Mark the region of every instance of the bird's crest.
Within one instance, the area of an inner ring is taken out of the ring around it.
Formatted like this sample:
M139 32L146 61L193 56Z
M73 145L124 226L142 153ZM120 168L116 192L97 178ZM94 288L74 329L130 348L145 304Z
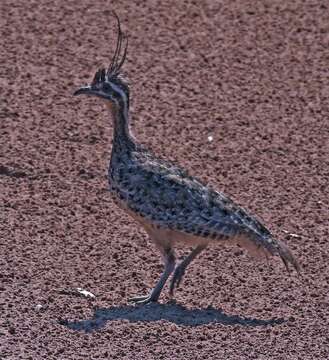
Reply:
M115 12L113 13L117 21L118 27L118 34L116 48L110 64L107 69L103 68L99 69L96 73L92 82L92 84L95 84L109 80L117 77L120 73L121 68L126 58L128 45L128 37L122 32L119 18Z

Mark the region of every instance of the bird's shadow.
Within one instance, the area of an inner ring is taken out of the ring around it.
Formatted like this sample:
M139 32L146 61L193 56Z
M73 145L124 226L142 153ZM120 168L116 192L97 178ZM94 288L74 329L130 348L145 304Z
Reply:
M275 318L266 320L251 318L247 318L236 315L227 315L222 310L209 307L205 309L188 309L181 305L174 303L163 304L155 303L142 306L135 306L131 305L106 308L99 308L95 309L92 318L83 320L76 321L60 320L60 324L77 331L92 332L105 327L106 323L115 320L127 320L131 322L153 322L161 320L165 320L178 325L187 326L195 326L206 325L212 323L218 323L224 325L259 326L276 325L283 323L285 319L279 318Z

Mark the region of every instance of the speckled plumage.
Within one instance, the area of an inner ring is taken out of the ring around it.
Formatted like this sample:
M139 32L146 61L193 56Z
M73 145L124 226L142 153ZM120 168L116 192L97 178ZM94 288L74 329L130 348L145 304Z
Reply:
M116 51L108 70L102 69L97 72L91 85L78 90L75 94L87 94L97 96L105 100L112 114L114 130L113 143L109 172L109 180L110 190L116 203L141 224L161 252L165 265L165 270L151 294L131 299L139 303L147 303L151 301L157 301L164 285L170 275L174 271L170 286L171 295L179 284L189 263L202 251L209 245L238 244L248 249L251 253L262 256L279 255L287 268L290 262L299 272L299 265L287 247L281 242L273 238L269 230L256 219L222 193L214 190L192 177L184 170L175 165L160 159L137 143L129 128L129 88L125 81L120 75L120 70L127 51L127 43L120 61L120 53L124 38L118 21L119 34ZM185 243L194 247L191 253L175 268L175 257L174 248L177 243Z
M195 236L208 239L207 242L215 244L222 242L240 242L244 240L250 244L245 247L252 248L254 252L258 249L260 253L283 256L287 249L280 249L281 243L274 239L268 229L252 216L222 193L212 189L190 175L184 170L173 164L157 158L149 151L136 144L122 149L114 142L109 172L109 179L110 189L120 206L136 214L138 218L159 228L166 228ZM295 264L291 255L286 254L287 260Z

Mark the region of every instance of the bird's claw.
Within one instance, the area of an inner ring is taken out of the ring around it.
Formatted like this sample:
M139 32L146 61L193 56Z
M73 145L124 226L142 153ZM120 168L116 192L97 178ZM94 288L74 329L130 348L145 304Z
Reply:
M157 300L151 293L150 295L140 296L138 296L128 299L129 302L132 302L136 304L141 305L147 304L153 302L157 302Z

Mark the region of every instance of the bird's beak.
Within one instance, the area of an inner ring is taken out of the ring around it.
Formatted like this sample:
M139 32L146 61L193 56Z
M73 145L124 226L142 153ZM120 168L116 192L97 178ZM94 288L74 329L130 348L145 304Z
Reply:
M93 93L91 86L87 85L89 86L84 86L75 91L73 94L75 96L83 94L88 94L86 95L90 94L89 95Z

